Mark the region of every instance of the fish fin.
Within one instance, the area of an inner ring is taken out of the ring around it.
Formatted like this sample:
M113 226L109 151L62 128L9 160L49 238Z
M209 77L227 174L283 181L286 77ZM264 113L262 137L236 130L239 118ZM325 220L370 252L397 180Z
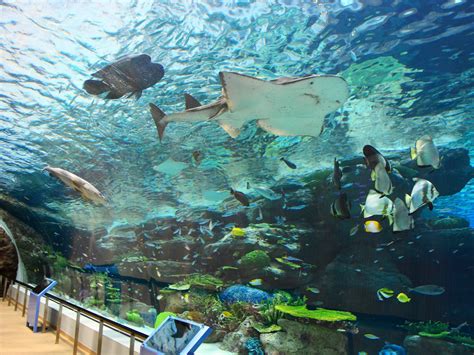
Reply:
M157 128L160 141L161 142L163 138L165 129L167 125L167 122L163 119L167 116L166 115L161 109L152 103L149 103L150 109L151 114Z
M236 138L240 133L240 127L237 127L231 123L227 121L219 120L219 124L224 131L226 131L232 138Z
M432 202L428 203L428 206L431 212L433 210L434 206Z
M364 212L365 208L366 207L362 204L360 204L361 212L361 213Z
M412 147L411 147L410 151L410 155L412 160L416 159L417 155L416 148Z
M202 104L195 98L191 95L186 93L184 94L185 100L185 108L186 110L202 106Z
M393 225L394 219L393 220L393 216L392 214L388 214L387 216L389 223L389 225Z
M136 90L134 94L135 94L136 101L137 100L142 96L142 90L138 90L137 91Z
M104 98L107 99L118 99L122 97L123 95L120 94L114 91L110 91L106 97Z
M374 181L376 180L377 175L375 171L376 170L372 170L371 173L371 180Z
M405 202L408 208L410 206L411 200L411 196L409 194L405 194Z
M86 80L83 85L84 90L88 93L94 95L99 95L104 93L110 91L110 87L106 84L103 82L99 80Z

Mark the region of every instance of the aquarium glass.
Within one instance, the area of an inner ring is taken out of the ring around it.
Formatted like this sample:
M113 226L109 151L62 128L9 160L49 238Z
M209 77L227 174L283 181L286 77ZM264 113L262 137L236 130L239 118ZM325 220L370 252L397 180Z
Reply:
M462 353L472 353L474 324L474 167L474 2L465 0L413 1L358 0L270 1L249 0L149 1L0 0L0 220L2 243L15 245L1 254L2 260L18 260L19 278L36 285L45 275L59 281L54 291L64 298L148 332L171 314L213 327L211 340L220 351L257 353L314 351L317 355L331 348L337 353L378 353L384 346L395 345L417 354L432 351L443 354L448 343Z

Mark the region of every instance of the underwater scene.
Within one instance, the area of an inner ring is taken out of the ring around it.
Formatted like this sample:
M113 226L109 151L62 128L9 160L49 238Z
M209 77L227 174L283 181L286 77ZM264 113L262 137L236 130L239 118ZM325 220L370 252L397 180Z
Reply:
M466 0L339 0L289 1L229 0L137 1L0 0L0 270L3 275L35 284L47 276L59 281L54 292L66 299L148 333L171 314L210 326L214 330L206 342L214 343L218 354L474 354L474 182L474 2Z

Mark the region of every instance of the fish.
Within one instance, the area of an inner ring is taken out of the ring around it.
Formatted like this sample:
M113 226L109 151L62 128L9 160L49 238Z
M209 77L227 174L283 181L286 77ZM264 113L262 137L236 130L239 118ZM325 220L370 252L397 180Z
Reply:
M314 287L308 287L307 286L306 291L308 291L315 294L319 294L320 292L320 290L318 288Z
M389 198L371 189L368 194L366 198L365 205L361 205L362 213L363 211L364 218L369 218L375 215L381 215L388 218L392 222L393 202Z
M339 161L338 163L337 158L334 158L334 164L332 181L337 190L341 190L341 183L342 175L342 171L340 168Z
M156 105L149 103L151 114L157 128L160 141L163 139L166 126L170 122L191 122L210 121L218 123L233 139L240 134L242 126L249 121L256 121L258 126L267 132L280 136L319 136L324 126L324 117L340 108L350 95L347 82L341 77L330 75L313 75L297 78L280 78L268 81L233 72L220 72L219 76L223 95L218 99L210 104L187 108L183 111L167 115Z
M359 229L359 226L361 225L358 224L356 225L355 226L351 228L349 235L351 236L355 236L357 233Z
M351 217L350 213L351 205L350 201L348 201L346 193L339 193L339 197L331 204L330 210L332 215L340 219L350 219Z
M263 220L263 214L261 209L259 206L258 211L258 218L257 216L256 220L259 221Z
M377 149L370 145L364 145L363 149L364 158L366 166L373 171L378 163L382 163L382 165L388 173L389 172L391 171L391 166L389 162Z
M416 159L418 167L427 167L431 166L435 169L439 169L441 164L439 152L433 141L432 137L428 135L424 135L417 140L414 147L411 148L411 158L412 160Z
M406 205L401 199L397 197L394 202L393 211L393 232L395 233L409 230L414 229L414 221L413 217L409 215L409 211Z
M254 190L261 196L269 200L273 200L272 201L281 199L283 195L278 193L275 193L272 189L265 187L254 187Z
M202 160L202 158L203 156L201 151L197 150L195 151L193 151L192 156L197 166L199 166Z
M364 228L366 232L371 233L380 233L382 230L383 229L381 225L378 221L373 220L369 220L364 222Z
M408 292L412 292L428 296L437 296L442 294L445 292L445 288L441 286L435 285L422 285L414 288L410 288Z
M365 335L364 333L364 337L371 340L377 340L381 338L375 335L370 333L366 333Z
M401 303L407 303L411 301L411 297L410 299L405 293L399 293L397 296L397 300Z
M383 163L379 162L372 171L371 177L374 182L374 189L378 192L385 196L390 195L394 189L392 183Z
M66 185L70 187L76 191L80 193L82 198L100 205L104 205L107 203L105 198L101 192L97 188L87 181L80 177L64 169L48 166L43 169L60 180Z
M380 301L382 301L385 299L391 298L394 294L394 291L390 289L386 288L381 288L377 290L377 296Z
M260 278L256 278L258 279L254 279L250 281L249 280L249 284L252 286L261 286L263 282L264 281Z
M366 165L371 171L371 178L375 183L375 190L380 193L384 195L390 195L393 191L393 187L390 178L388 174L391 170L390 163L385 158L377 149L370 145L363 146L363 152Z
M191 324L177 319L174 319L174 320L176 331L175 333L171 335L172 338L176 338L175 339L184 337L185 334L190 330L191 330Z
M249 200L248 198L243 192L237 191L231 188L230 191L231 194L244 206L249 206Z
M302 263L303 261L304 260L291 256L284 256L283 259L287 261L299 263Z
M431 211L434 208L433 203L435 199L439 196L439 193L433 184L429 181L424 179L418 178L412 178L415 183L412 190L411 195L406 194L405 197L406 203L409 208L409 214L411 215L419 209L426 205L428 206Z
M280 258L276 257L275 260L282 264L289 266L290 268L297 269L301 268L301 265L298 264L287 260L284 257Z
M295 169L297 168L296 164L293 163L282 157L279 159L284 162L290 169Z
M104 99L118 99L129 93L129 97L135 95L138 100L142 96L142 91L158 83L164 77L164 67L160 64L151 62L151 57L145 54L126 57L106 66L98 71L92 74L95 79L86 80L83 85L84 90L92 95L101 95L107 93Z
M245 236L245 230L237 227L233 227L231 231L232 236L237 237L241 237Z
M231 312L227 311L223 311L221 314L224 318L228 318L233 317L233 314Z

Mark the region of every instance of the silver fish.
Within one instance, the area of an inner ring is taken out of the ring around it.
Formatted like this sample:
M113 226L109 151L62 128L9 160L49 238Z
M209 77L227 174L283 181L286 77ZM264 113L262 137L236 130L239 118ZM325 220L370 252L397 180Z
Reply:
M415 144L415 148L411 148L411 158L417 160L417 165L421 167L431 166L435 169L438 169L440 166L440 159L438 150L433 141L432 137L428 135L424 135L417 140Z
M409 215L409 211L404 202L400 198L396 198L394 202L393 217L393 232L399 232L414 229L414 221L413 217Z
M431 211L433 208L433 202L439 195L439 193L431 182L427 180L419 178L413 178L413 181L415 181L411 194L405 196L407 206L409 206L409 214L412 214L423 206L428 205Z

